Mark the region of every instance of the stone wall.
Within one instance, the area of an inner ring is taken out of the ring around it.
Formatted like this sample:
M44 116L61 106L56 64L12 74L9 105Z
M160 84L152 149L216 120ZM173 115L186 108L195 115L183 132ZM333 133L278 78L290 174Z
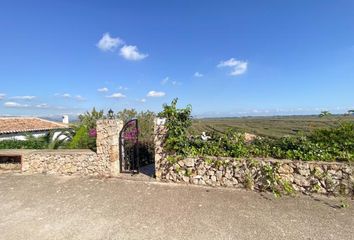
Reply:
M25 153L22 153L22 173L44 173L51 174L74 175L108 175L107 165L104 161L100 161L96 153L90 150L58 150L54 151L44 150L40 150L36 151L29 151Z
M155 118L154 125L154 133L155 153L155 175L158 180L162 178L162 174L163 168L162 163L165 160L167 156L163 148L163 142L165 138L167 129L166 129L164 125L164 121L158 118Z
M201 185L229 187L244 188L259 190L276 190L283 191L287 186L291 186L294 191L306 193L336 194L353 195L354 180L353 171L353 167L351 164L326 162L312 162L266 159L242 159L224 158L208 157L206 158L191 158L170 160L164 159L160 162L159 169L159 180L169 182L185 183Z
M175 156L170 156L163 150L163 144L166 132L165 126L155 123L155 166L156 178L160 181L224 187L243 188L268 191L293 189L294 191L306 193L337 194L354 195L354 184L353 163L325 162L315 162L267 159L251 159L219 158L215 157L191 158L182 159Z
M121 120L111 119L106 119L97 121L97 153L90 150L0 150L0 155L7 156L21 156L21 170L25 173L42 173L68 175L91 175L114 176L120 173L119 152L119 134L123 126L123 122Z
M96 143L97 147L97 154L98 162L104 162L106 165L107 171L110 176L115 176L120 173L120 159L119 138L119 134L123 127L123 121L115 119L106 119L97 121L97 139Z

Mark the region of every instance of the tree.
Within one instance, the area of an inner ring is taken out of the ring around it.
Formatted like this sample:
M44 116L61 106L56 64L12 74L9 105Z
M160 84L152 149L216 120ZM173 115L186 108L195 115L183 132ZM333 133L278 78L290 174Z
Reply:
M79 115L79 119L80 125L85 125L89 130L92 129L96 129L96 124L97 120L106 118L105 117L104 112L103 110L98 111L94 108L90 111L92 112L87 111L86 113Z
M116 114L116 118L121 119L119 120L123 120L124 123L128 122L129 120L133 118L137 118L138 113L137 112L135 109L122 109L124 110L120 111Z
M347 113L349 115L354 115L354 109L352 110L348 110Z
M43 135L42 139L46 145L46 148L51 149L56 149L64 147L70 142L75 134L75 131L72 129L65 129L60 132L56 131L51 131L44 136Z

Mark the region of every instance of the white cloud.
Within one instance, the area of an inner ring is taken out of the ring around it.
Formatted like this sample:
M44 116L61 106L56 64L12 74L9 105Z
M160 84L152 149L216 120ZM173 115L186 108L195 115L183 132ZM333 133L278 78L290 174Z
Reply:
M181 85L181 83L177 81L173 80L172 82L171 79L169 77L165 77L165 78L161 80L161 85L165 85L169 83L174 86L179 85Z
M168 83L169 79L169 77L164 77L166 78L162 79L161 84L164 85Z
M106 97L110 98L121 99L126 97L124 94L120 93L114 93L111 95Z
M26 104L22 104L15 102L5 102L4 105L4 107L9 108L25 108L30 107L30 106Z
M122 90L128 90L128 88L127 87L119 86L119 88L117 89Z
M79 95L72 95L68 93L60 94L61 93L57 93L55 94L54 95L54 96L61 97L67 99L71 99L79 101L86 101L86 100L83 96Z
M6 94L2 93L0 93L0 100L3 100L5 98Z
M78 101L85 101L86 99L80 95L76 95L74 98Z
M232 70L230 73L230 75L235 76L243 74L247 71L248 63L249 62L233 59L235 58L229 58L231 59L224 61L222 61L216 66L220 68L224 67L228 67L232 69Z
M149 93L148 91L147 97L162 97L166 95L166 93L165 92L151 91Z
M50 107L49 106L47 103L41 103L43 104L39 104L34 107L39 108L45 109Z
M135 61L141 60L149 56L147 55L149 54L144 54L139 52L137 46L129 45L124 45L120 50L120 55L126 59L128 60Z
M14 96L16 97L12 97L11 99L26 100L32 100L36 98L36 96Z
M147 100L144 98L140 100L140 102L145 103Z
M105 33L96 45L100 50L105 51L114 51L116 48L124 43L119 37L115 38L111 37L109 33Z
M97 89L98 92L107 92L110 90L108 88L105 87Z
M196 72L195 71L194 76L199 78L204 76L204 75L198 72Z

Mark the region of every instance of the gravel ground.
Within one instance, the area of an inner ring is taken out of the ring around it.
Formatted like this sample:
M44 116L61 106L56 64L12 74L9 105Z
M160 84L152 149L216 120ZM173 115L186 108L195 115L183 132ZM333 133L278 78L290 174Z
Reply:
M146 239L322 239L354 239L354 201L347 199L349 207L340 209L340 199L302 196L275 198L270 194L263 194L242 190L220 189L178 185L122 179L98 179L48 176L44 175L24 175L17 173L2 173L0 177L0 239Z

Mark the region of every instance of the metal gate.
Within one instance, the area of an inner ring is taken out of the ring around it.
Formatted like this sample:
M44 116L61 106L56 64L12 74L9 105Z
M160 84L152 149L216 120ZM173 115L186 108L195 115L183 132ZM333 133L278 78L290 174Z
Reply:
M138 141L138 137L139 133L138 124L138 119L132 119L126 123L121 131L119 135L120 158L120 171L123 173L139 173L139 164Z

